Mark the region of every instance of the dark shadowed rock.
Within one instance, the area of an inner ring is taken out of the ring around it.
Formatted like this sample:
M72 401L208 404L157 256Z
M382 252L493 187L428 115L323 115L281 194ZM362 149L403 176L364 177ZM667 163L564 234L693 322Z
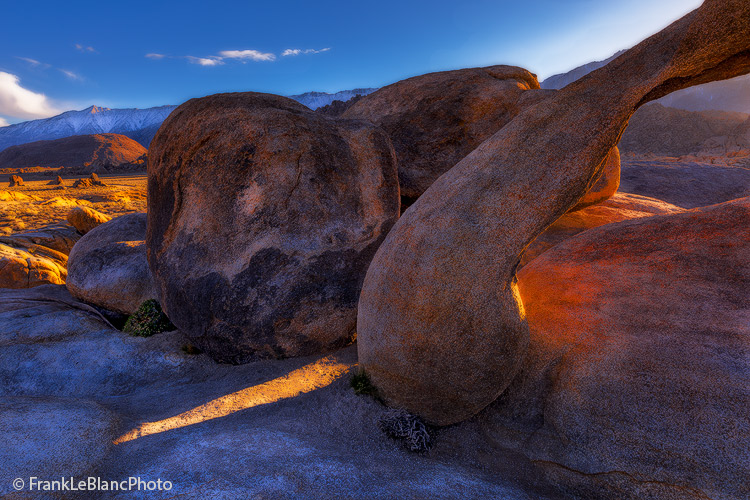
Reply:
M125 314L132 314L146 300L156 298L157 294L153 279L147 262L145 240L147 214L137 213L115 218L86 233L75 245L69 256L66 286L73 296L85 302L113 311Z
M619 189L621 172L619 148L615 147L609 152L605 162L604 169L600 176L587 191L581 199L570 211L576 211L595 204L600 203L612 197Z
M9 181L9 187L14 187L23 186L24 182L21 176L17 175L11 175Z
M366 122L328 119L289 99L264 93L220 94L186 102L167 119L150 146L148 174L148 256L167 316L203 350L220 361L243 362L262 357L295 356L328 350L351 341L355 329L357 300L367 265L381 241L398 216L399 204L397 172L392 148L386 134Z
M692 211L632 220L591 229L554 247L524 268L517 276L532 335L524 368L501 397L477 417L480 433L497 447L517 451L544 469L552 480L568 486L582 498L621 499L663 499L748 498L750 395L750 294L750 197Z
M658 158L627 158L623 159L621 183L621 191L657 198L684 208L692 208L711 205L750 195L750 162L744 167L740 165L714 164L704 161L685 159L681 160Z
M525 69L509 66L492 66L434 73L418 76L392 84L362 98L343 113L342 117L368 120L382 127L391 138L397 155L401 195L407 198L417 198L441 175L451 168L481 143L506 124L520 112L519 98L527 90L540 88L536 77Z
M64 185L64 182L61 176L58 175L56 179L49 182L48 185L56 185L60 186Z
M693 112L666 107L658 103L653 103L639 109L633 116L620 142L620 147L624 153L649 153L672 156L685 155L701 151L706 141L712 138L731 135L737 127L748 119L748 114L716 111Z
M440 178L403 214L379 249L368 270L360 298L357 331L360 363L386 402L415 413L430 423L444 425L460 421L480 411L504 391L522 364L529 340L526 312L516 285L515 270L528 243L577 203L604 169L606 157L619 139L631 115L640 105L682 88L750 72L750 3L737 0L712 0L606 65L525 110Z
M84 206L76 206L67 214L67 220L71 225L75 227L78 232L85 234L100 225L111 220L111 217L95 210Z
M81 303L70 295L65 286L48 284L27 290L0 290L0 346L38 343L42 344L101 330L106 330L111 328L106 319L91 306Z

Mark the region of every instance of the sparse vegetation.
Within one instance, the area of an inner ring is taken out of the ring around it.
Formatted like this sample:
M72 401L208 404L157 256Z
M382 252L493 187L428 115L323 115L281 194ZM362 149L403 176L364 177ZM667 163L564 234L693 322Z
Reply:
M378 425L381 430L388 436L401 442L411 451L419 453L425 453L431 448L433 441L433 430L418 417L402 410L392 410L389 414L379 420Z
M356 395L367 395L379 399L376 387L371 382L369 378L363 370L361 370L352 377L351 381L351 385Z
M157 300L149 299L139 306L138 310L130 316L124 326L123 331L135 336L148 337L160 333L177 329L162 311L162 310Z

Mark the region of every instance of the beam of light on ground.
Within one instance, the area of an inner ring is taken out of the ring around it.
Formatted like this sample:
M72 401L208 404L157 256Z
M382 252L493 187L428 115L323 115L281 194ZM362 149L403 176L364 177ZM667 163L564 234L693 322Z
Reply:
M293 371L285 376L223 396L178 415L154 422L146 422L116 439L113 444L121 444L142 437L223 417L242 410L261 405L272 403L326 387L350 370L355 364L342 363L329 356Z

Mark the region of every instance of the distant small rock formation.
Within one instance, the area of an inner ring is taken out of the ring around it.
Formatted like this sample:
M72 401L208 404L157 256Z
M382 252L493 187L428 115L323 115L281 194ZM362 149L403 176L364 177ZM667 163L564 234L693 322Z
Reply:
M24 182L21 176L17 175L11 175L9 181L9 185L10 187L14 187L23 186Z
M111 220L111 217L96 210L83 206L79 206L72 209L67 216L67 221L81 234L85 234L100 225Z
M64 182L61 176L58 175L56 179L49 182L48 185L57 185L59 186L64 185Z
M106 186L105 182L102 182L97 174L92 172L88 178L84 178L76 180L73 185L73 188L89 188L95 186Z

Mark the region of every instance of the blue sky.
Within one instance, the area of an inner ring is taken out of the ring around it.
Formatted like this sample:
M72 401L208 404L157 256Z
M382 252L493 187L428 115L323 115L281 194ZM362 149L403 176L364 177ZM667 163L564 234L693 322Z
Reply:
M378 87L411 76L433 71L498 64L522 65L543 78L593 60L604 59L620 49L629 47L700 5L699 0L604 0L470 1L398 1L362 2L314 1L294 2L202 0L106 2L108 1L58 1L4 2L0 10L0 125L52 115L68 109L82 109L92 104L108 107L144 107L180 103L192 97L220 92L253 90L288 95L314 90L331 92L359 87Z

